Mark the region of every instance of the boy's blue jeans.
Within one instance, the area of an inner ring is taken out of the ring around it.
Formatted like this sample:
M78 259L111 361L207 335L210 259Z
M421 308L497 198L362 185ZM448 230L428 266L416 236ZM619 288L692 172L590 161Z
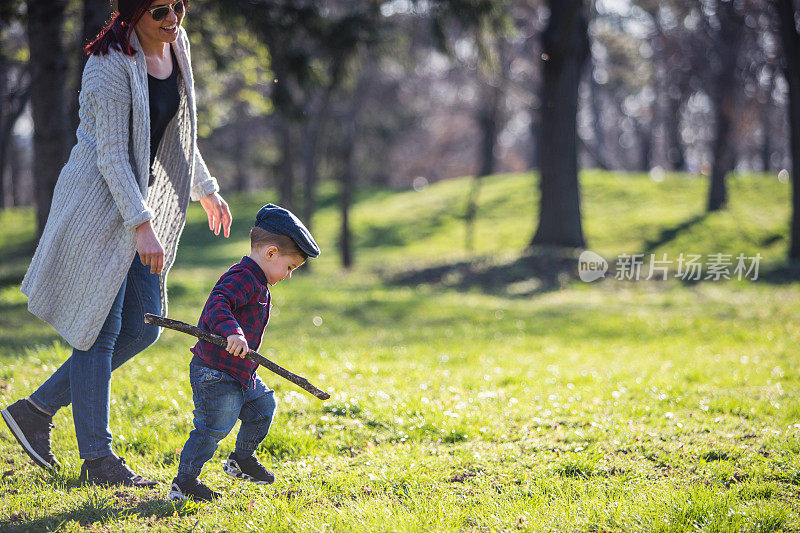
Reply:
M159 275L150 273L150 268L143 265L137 253L94 344L88 351L73 349L72 355L30 397L34 404L52 414L71 403L80 457L84 459L96 459L112 453L111 445L112 437L108 424L110 407L110 384L111 372L156 341L161 331L158 327L146 324L143 319L144 313L161 313L161 303Z
M238 455L248 456L253 454L268 433L272 422L276 404L273 391L268 388L256 374L254 389L243 389L240 383L231 376L221 371L190 363L190 380L192 388L194 405L194 428L182 450L178 472L195 477L200 475L203 465L212 458L220 441L232 430L238 418L242 421L236 442L235 451Z

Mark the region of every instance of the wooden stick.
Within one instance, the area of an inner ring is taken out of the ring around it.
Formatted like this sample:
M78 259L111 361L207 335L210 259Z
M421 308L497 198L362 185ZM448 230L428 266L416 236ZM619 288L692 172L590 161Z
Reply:
M221 336L217 335L180 321L171 319L157 315L146 313L144 317L146 323L171 329L185 333L224 348L227 346L227 339ZM309 382L306 378L299 376L280 366L251 349L245 356L270 370L280 376L290 381L318 398L325 401L331 397L328 393L317 388Z

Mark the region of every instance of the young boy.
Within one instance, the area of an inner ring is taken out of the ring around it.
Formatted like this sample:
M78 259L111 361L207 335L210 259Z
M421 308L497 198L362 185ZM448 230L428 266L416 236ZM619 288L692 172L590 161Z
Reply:
M254 452L268 434L276 405L273 394L255 373L258 364L244 357L250 347L258 347L269 318L271 300L268 286L287 278L309 257L316 258L321 251L308 230L290 211L269 203L259 210L251 234L251 252L222 275L211 292L197 326L227 338L226 349L201 340L190 350L195 354L189 366L194 405L194 427L181 453L178 475L173 480L169 496L172 500L191 498L198 501L208 501L218 498L219 494L200 482L198 478L204 464L213 457L219 442L230 432L238 418L242 421L234 451L222 465L227 474L261 484L272 483L275 477L255 457Z

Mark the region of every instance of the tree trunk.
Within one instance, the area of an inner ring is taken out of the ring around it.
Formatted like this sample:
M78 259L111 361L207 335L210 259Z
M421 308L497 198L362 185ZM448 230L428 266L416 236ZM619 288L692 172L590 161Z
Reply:
M361 50L357 56L361 66L357 71L358 79L353 94L349 100L347 110L342 118L343 142L344 148L343 152L344 168L340 180L340 205L341 223L340 246L342 265L345 269L352 267L354 260L354 247L349 217L353 191L358 171L356 146L358 141L358 134L357 130L359 113L363 106L364 99L371 80L375 75L376 63L370 55Z
M247 192L250 188L245 146L248 138L244 129L240 127L235 128L234 136L235 142L232 151L234 159L235 174L234 179L234 190L238 192Z
M784 53L784 73L789 89L789 110L790 144L792 167L792 206L791 235L789 255L790 261L800 261L800 39L795 22L796 18L792 0L778 0L776 4L779 20L780 32Z
M503 91L500 82L493 85L485 81L484 86L485 95L476 116L481 135L481 141L479 149L478 171L473 180L467 202L465 213L465 248L470 251L474 249L474 228L477 215L477 205L482 178L494 173L497 162L496 152L498 131L500 128Z
M12 203L13 193L11 189L10 182L6 177L10 174L6 172L4 168L1 174L0 172L0 209L3 209L7 207L12 207Z
M530 146L528 166L531 170L536 169L540 169L541 163L541 150L539 144L541 137L541 107L537 108L531 108L530 113L530 124L529 128L530 134Z
M330 98L333 87L329 86L319 93L311 100L306 122L303 131L303 136L301 150L301 160L303 171L304 187L303 220L309 230L313 230L313 220L316 204L316 192L318 181L318 162L317 158L320 134L326 124L330 107ZM313 262L307 262L303 268L310 273L313 269Z
M732 136L731 112L733 112L732 105L732 96L728 90L721 101L717 103L715 112L716 120L713 147L713 163L707 208L708 212L723 209L727 203L727 196L726 175L732 168L733 152L731 148Z
M302 165L304 177L304 186L303 221L310 230L315 210L316 194L316 188L318 179L317 162L317 149L322 120L317 117L311 117L305 126L303 134L302 151Z
M683 146L681 138L680 121L680 113L682 102L680 97L674 98L668 95L668 110L665 115L665 131L667 145L666 148L666 157L671 169L677 171L682 171L686 170L686 163Z
M250 136L247 129L244 125L248 118L245 111L243 102L239 102L235 105L236 121L237 127L234 128L234 145L232 149L234 160L235 173L234 182L234 189L239 192L247 192L250 188L248 169L247 147Z
M772 105L772 94L774 90L776 73L774 68L769 67L769 78L765 95L764 103L761 109L761 120L762 138L761 149L762 171L766 173L770 172L772 167L771 163L772 151L772 134L770 120Z
M12 190L12 184L14 176L13 171L9 177L8 169L9 170L9 149L14 150L13 133L14 126L26 107L30 94L30 85L19 90L19 94L13 95L4 104L3 114L0 117L0 208L15 205L13 194L7 192Z
M531 241L530 245L550 245L568 247L585 247L585 242L582 230L577 153L577 130L578 90L583 67L589 54L588 23L585 4L582 0L549 0L550 18L543 36L543 54L542 117L540 141L541 153L541 196L538 228Z
M8 76L8 65L2 53L0 53L0 209L6 207L6 155L10 139L3 134L6 129L6 122L8 119L8 111L6 103L6 84Z
M477 175L481 177L493 174L495 170L497 162L496 152L498 131L501 120L501 110L503 91L500 82L493 85L486 84L487 93L484 107L478 111L478 123L481 133L481 139L479 161L479 167Z
M340 180L340 213L341 219L340 242L341 263L346 270L353 266L353 253L352 234L350 226L349 214L352 201L352 192L355 173L355 128L355 110L351 110L345 118L343 125L344 141L344 150L343 155L344 167Z
M589 143L582 143L587 147L587 151L598 167L604 170L609 170L611 166L606 155L606 147L605 132L603 124L601 94L602 89L595 79L591 71L588 77L588 81L590 85L590 99L593 122L593 129L594 137L591 149L586 145Z
M10 139L4 135L9 112L8 111L5 96L7 89L8 64L5 60L4 55L0 52L0 209L5 208L7 203L6 170L6 154Z
M637 123L636 125L637 135L640 141L638 160L637 165L639 170L643 172L648 172L652 166L651 161L652 157L653 139L653 124L651 123L648 127Z
M76 74L77 86L71 97L69 119L72 131L76 131L79 121L79 93L83 70L89 57L83 52L83 48L97 36L111 16L111 4L109 0L83 0L81 39L79 49L79 57Z
M294 140L292 135L293 125L290 118L278 114L277 121L278 134L281 148L281 158L279 166L278 187L281 206L290 210L294 210L294 170L295 148Z
M64 89L67 63L62 42L62 30L66 0L27 0L27 29L30 54L31 76L31 98L34 127L34 160L33 169L36 186L36 202L38 213L38 236L43 231L49 212L53 192L60 170L67 157L68 126L67 122Z
M23 194L22 177L24 171L23 154L24 149L21 145L22 143L18 137L13 135L10 139L9 169L10 173L7 180L9 198L8 196L8 207L20 206L24 204Z
M304 207L303 220L307 227L311 230L316 203L316 190L318 179L317 156L320 134L328 117L332 87L327 87L319 96L313 99L310 108L309 116L303 133L302 154L302 161L304 176Z
M727 203L727 192L726 175L734 167L733 132L733 118L735 111L735 95L734 90L737 58L739 54L742 30L733 2L717 0L717 12L720 23L719 36L716 43L716 50L720 58L718 70L715 76L715 93L711 98L716 102L715 111L715 132L712 151L713 162L707 207L707 211L715 211L724 208Z

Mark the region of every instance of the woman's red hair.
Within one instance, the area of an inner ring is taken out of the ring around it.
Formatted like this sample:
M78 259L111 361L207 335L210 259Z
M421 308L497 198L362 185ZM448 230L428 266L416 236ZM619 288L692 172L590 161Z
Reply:
M130 36L135 26L147 11L154 0L117 0L117 11L113 15L111 19L95 38L84 49L87 55L105 55L112 49L118 50L129 56L133 56L138 52L130 45ZM188 5L188 0L184 0L184 5Z

